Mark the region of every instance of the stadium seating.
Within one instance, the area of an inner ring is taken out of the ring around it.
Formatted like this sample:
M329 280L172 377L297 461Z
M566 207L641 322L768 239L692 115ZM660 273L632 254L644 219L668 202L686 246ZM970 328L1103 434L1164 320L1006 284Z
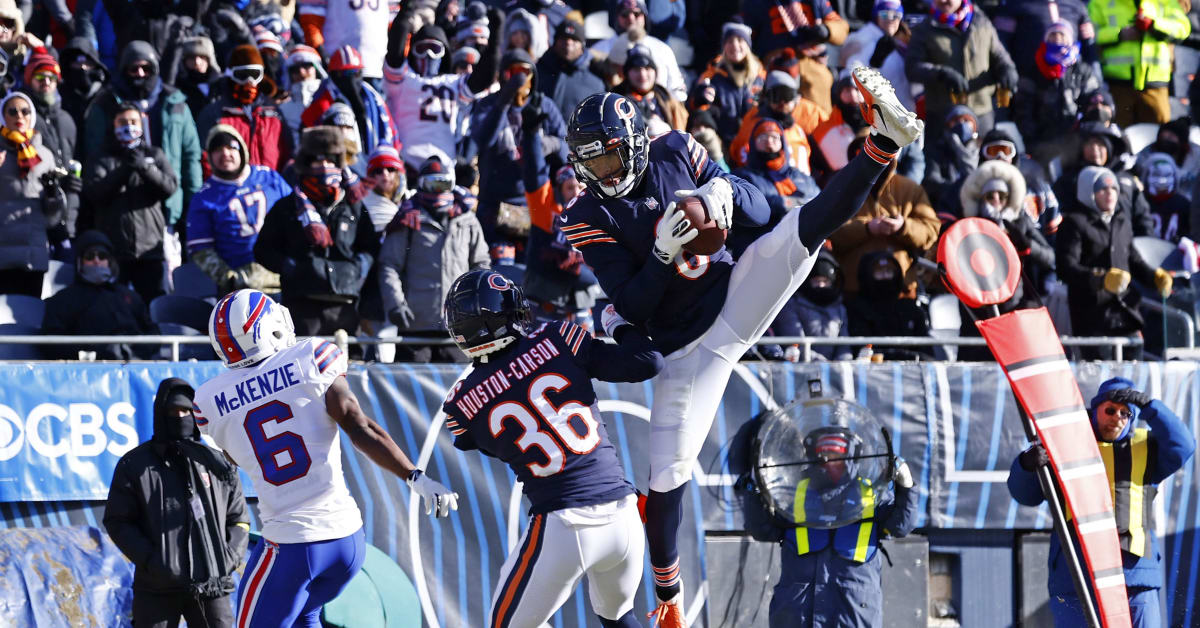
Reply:
M50 260L48 269L43 278L43 287L41 297L43 300L48 298L69 285L74 282L75 276L75 270L74 265L55 260Z
M37 360L42 358L40 350L35 344L16 344L0 343L0 360ZM6 335L37 336L40 332L40 328L14 323L0 324L0 335Z
M207 334L208 320L213 308L212 304L193 297L174 295L163 295L154 299L149 306L151 319L156 323L169 323L186 326L198 332Z
M217 358L210 344L181 344L179 351L179 360L216 360ZM163 335L171 335L204 337L208 335L185 325L166 322L158 323L160 331ZM161 359L171 359L170 346L166 345Z
M44 312L44 302L40 299L24 295L12 294L0 295L0 324L17 324L37 328L41 328Z
M958 298L951 294L945 294L934 296L929 305L930 319L930 335L936 338L956 338L960 336L961 315ZM935 356L940 360L956 360L958 347L952 345L935 345Z
M214 304L218 294L218 287L207 274L194 263L187 262L174 269L172 276L174 287L173 295L189 297L202 300L210 300Z

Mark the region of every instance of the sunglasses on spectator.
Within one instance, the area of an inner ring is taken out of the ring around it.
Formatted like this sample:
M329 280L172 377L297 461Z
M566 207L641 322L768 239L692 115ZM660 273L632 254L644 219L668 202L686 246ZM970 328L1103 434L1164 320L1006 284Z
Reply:
M110 258L109 254L102 250L94 249L85 252L81 254L81 258L86 261L101 260L109 260Z
M437 174L428 174L420 177L418 184L419 189L426 192L442 193L452 191L455 182L449 173L439 173Z
M433 58L441 58L445 53L445 47L441 42L434 40L423 40L413 44L413 51L415 55L426 56Z
M136 63L130 66L127 72L130 75L135 75L143 74L148 75L152 74L152 65L146 62L139 62L141 63Z
M373 169L368 172L368 176L374 177L384 173L398 173L399 169L395 167L389 166L385 166Z
M18 108L13 108L9 108L4 111L5 115L15 118L22 117L30 117L33 111L28 107Z
M877 17L885 21L898 20L902 18L902 13L898 11L894 10L882 10L877 13Z
M1131 410L1124 408L1119 409L1112 406L1105 407L1105 414L1109 416L1118 415L1122 418L1127 419L1132 419L1132 414Z
M264 71L261 66L253 65L248 66L237 66L230 69L231 78L236 83L245 85L246 84L256 85L263 79Z
M1015 156L1016 152L1015 146L1012 142L1004 141L999 141L985 145L982 150L985 156L989 159L1001 159L1010 160Z

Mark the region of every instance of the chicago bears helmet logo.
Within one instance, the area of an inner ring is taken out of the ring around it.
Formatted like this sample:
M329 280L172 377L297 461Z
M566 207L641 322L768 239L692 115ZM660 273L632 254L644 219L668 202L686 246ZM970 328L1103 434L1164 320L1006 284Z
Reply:
M492 274L488 276L488 282L491 287L497 290L506 291L510 289L512 284L504 277L498 274Z
M628 121L633 119L636 113L631 103L625 98L621 97L616 100L614 107L616 113L619 119Z

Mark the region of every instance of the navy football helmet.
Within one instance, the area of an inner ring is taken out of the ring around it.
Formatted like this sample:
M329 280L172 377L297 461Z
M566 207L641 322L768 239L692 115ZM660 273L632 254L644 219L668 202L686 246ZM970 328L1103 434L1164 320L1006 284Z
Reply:
M635 187L648 166L649 152L649 141L644 120L635 104L623 96L606 91L588 96L577 106L567 130L568 158L581 182L601 197L622 197Z
M444 305L444 324L458 347L471 358L486 361L486 355L502 350L529 331L531 324L531 314L528 302L520 288L501 274L488 269L477 269L465 273L457 278L451 286Z

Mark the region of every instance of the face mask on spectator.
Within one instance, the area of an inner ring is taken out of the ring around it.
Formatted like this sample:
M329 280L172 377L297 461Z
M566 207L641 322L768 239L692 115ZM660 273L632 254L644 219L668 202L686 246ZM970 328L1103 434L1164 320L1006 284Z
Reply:
M301 184L306 194L313 200L325 205L332 203L336 198L337 192L343 180L341 169L335 166L327 166L321 165L312 167L309 172L301 178Z
M959 139L962 144L966 145L976 138L976 132L974 127L968 120L960 120L951 125L949 129L950 133Z
M832 304L841 296L841 290L837 280L838 270L832 263L824 259L818 259L811 274L800 287L801 294L808 300L816 305L825 306Z
M143 130L139 125L129 124L115 127L114 134L118 142L125 147L131 149L136 147L141 144L143 136Z

